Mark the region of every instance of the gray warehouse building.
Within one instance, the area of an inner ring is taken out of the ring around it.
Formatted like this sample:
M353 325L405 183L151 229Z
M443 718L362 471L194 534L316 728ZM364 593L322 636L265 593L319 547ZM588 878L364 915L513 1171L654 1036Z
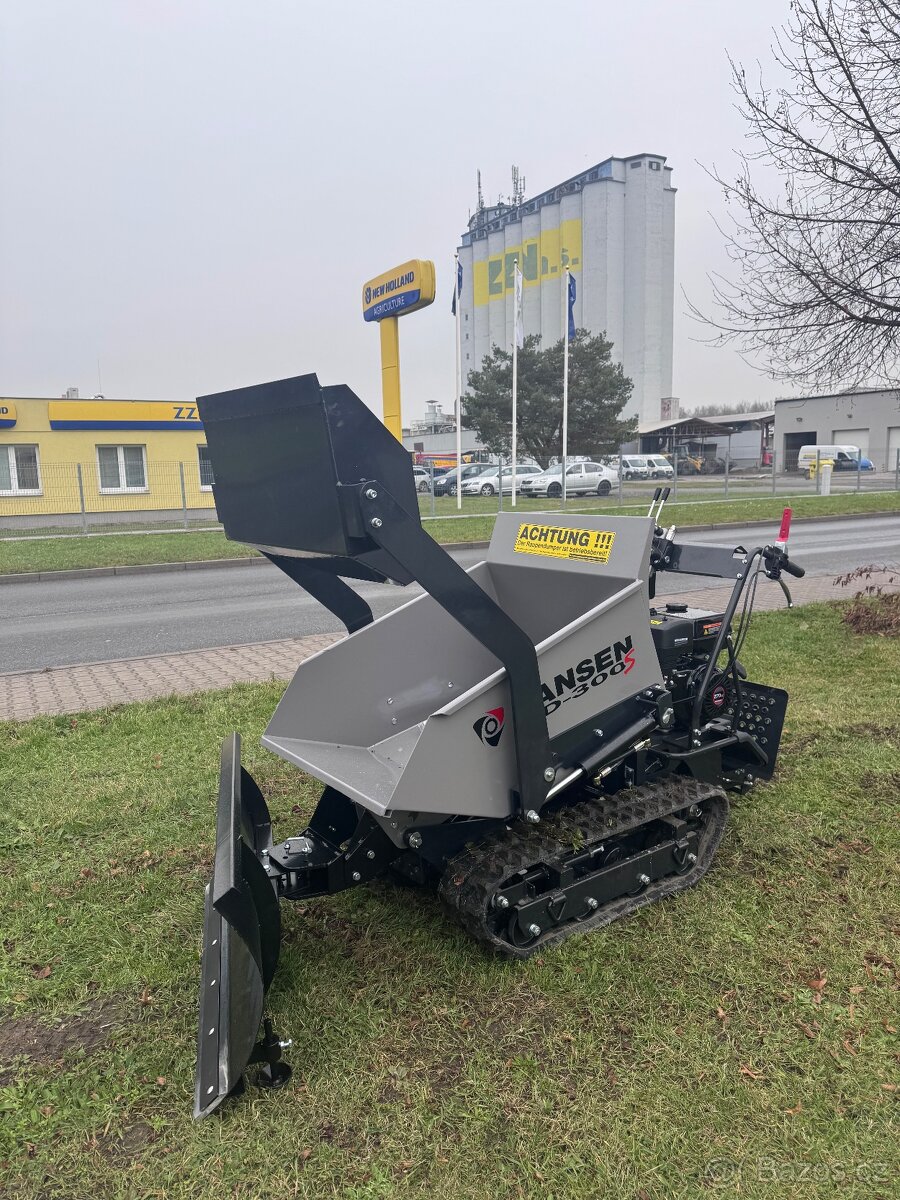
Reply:
M802 446L820 444L848 444L858 446L863 456L871 459L877 471L895 471L900 450L900 389L860 389L834 394L775 400L774 450L779 471L796 469L798 455Z
M674 190L664 155L644 154L608 159L530 199L517 195L510 204L478 205L458 248L464 277L461 304L462 377L479 368L493 345L510 350L514 334L514 264L517 259L523 274L524 335L540 334L544 348L564 335L565 307L563 283L567 263L576 279L575 324L595 334L604 332L613 344L613 354L635 386L626 415L636 414L642 424L657 422L667 416L660 403L672 393L674 273Z

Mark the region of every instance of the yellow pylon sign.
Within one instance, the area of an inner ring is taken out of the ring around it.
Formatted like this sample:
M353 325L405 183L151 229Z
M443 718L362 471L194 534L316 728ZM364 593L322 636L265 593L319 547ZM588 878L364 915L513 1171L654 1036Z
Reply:
M411 260L363 284L362 293L364 320L379 322L380 328L382 368L383 418L385 426L398 440L402 440L402 424L400 394L398 317L433 303L435 295L435 264L429 260Z

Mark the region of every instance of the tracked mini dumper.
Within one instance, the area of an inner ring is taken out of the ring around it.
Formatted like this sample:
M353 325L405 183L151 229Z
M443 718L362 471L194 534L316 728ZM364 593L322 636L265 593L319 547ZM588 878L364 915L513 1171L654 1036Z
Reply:
M347 386L321 387L315 375L199 398L214 473L216 506L228 537L254 546L344 623L349 636L300 664L265 732L262 744L324 784L309 827L275 842L264 797L241 763L237 733L222 746L214 870L206 895L194 1116L204 1117L241 1088L249 1064L261 1063L259 1083L279 1084L290 1072L263 1006L279 957L281 900L301 900L362 885L388 870L424 885L435 881L448 911L486 948L519 959L577 932L587 931L692 886L706 873L724 831L730 791L742 792L773 774L788 694L748 681L739 659L760 575L804 574L788 557L786 524L775 544L755 549L680 543L657 523L664 498L658 490L648 517L500 513L484 560L465 571L422 529L409 455ZM735 583L723 612L654 603L656 574L663 571L724 578ZM424 593L378 620L347 580L420 584Z

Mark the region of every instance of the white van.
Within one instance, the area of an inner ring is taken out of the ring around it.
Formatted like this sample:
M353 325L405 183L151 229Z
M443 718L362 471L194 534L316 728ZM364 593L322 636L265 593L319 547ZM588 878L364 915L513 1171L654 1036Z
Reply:
M816 466L817 458L820 463L826 460L831 460L834 470L857 470L857 463L860 457L860 450L858 446L848 445L821 444L804 446L799 451L797 470L806 471Z

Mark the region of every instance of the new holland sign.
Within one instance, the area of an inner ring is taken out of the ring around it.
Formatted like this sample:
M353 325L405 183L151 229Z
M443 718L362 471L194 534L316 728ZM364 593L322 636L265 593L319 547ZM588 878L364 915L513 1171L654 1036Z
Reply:
M435 295L435 272L433 262L426 260L411 260L367 282L363 287L362 295L364 320L369 321L380 321L388 317L396 317L431 304Z

